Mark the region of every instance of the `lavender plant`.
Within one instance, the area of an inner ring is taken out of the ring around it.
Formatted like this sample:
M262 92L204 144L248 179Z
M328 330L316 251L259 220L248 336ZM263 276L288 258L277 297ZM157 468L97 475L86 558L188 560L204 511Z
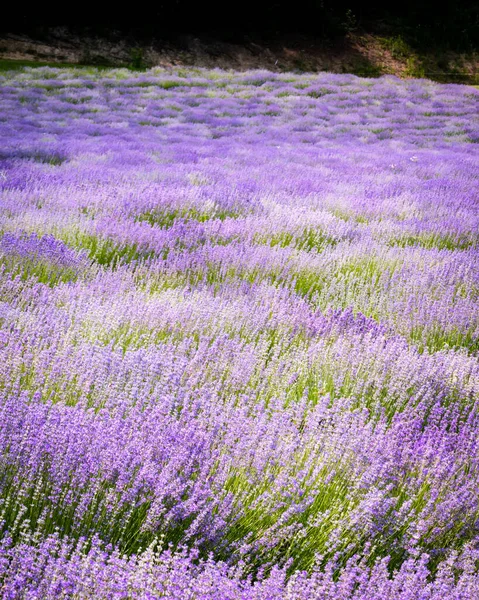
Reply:
M303 75L192 69L153 70L134 74L126 70L27 68L0 76L0 536L0 591L4 598L152 598L401 600L478 597L479 593L479 331L478 91L468 87L389 77L362 79L347 75Z

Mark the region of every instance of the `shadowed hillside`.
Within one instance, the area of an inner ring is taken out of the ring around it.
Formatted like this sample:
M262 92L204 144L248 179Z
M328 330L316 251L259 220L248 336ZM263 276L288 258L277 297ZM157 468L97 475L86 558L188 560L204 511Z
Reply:
M395 4L373 1L366 3L356 0L300 0L294 3L244 1L239 3L195 2L188 0L155 3L154 8L116 7L114 11L87 4L55 6L39 4L33 7L12 5L2 15L0 26L0 60L124 67L139 70L154 66L171 66L180 65L241 70L259 68L277 71L352 73L370 77L393 74L403 77L427 78L443 82L478 83L479 5L475 0L438 4L428 0L419 3L409 0ZM3 68L18 66L18 63L3 64Z

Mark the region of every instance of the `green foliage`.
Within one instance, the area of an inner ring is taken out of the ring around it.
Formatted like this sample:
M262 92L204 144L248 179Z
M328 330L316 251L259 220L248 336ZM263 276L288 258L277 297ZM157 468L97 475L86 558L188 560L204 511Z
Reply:
M72 267L60 266L47 261L48 260L28 259L23 257L5 256L0 256L0 264L4 269L4 273L9 273L12 278L19 278L24 281L32 279L52 287L59 284L75 281L79 275L79 270Z
M178 221L187 222L189 221L204 222L214 219L218 219L222 221L228 218L234 218L238 217L238 213L232 210L223 209L214 209L210 211L201 211L193 207L189 208L175 209L166 210L164 209L154 209L140 213L134 217L136 222L146 222L153 226L163 229L170 229Z
M147 248L141 247L137 243L126 244L122 244L111 239L87 234L81 232L76 235L73 245L78 248L86 250L90 259L100 265L107 267L114 268L120 265L135 262L146 260L155 256L155 252Z
M404 247L411 246L420 246L429 249L435 248L441 250L467 250L479 246L479 236L475 235L465 235L443 234L431 232L423 232L425 233L414 235L409 235L389 240L388 245Z
M129 68L133 70L144 70L148 67L145 61L144 51L142 47L137 47L130 50L130 57Z
M32 152L28 151L22 151L20 154L21 158L34 160L35 162L47 164L54 166L58 166L65 162L67 158L58 153L54 152L42 151L36 151Z
M273 247L275 246L286 247L292 246L297 249L308 252L314 250L321 253L327 247L334 247L338 242L338 240L328 235L320 229L308 228L300 232L293 232L285 231L271 235L257 235L254 240L257 244L267 244Z
M345 33L352 33L358 29L358 19L350 8L348 8L345 13L343 22L341 23L341 27Z
M404 59L408 57L412 54L412 49L405 41L401 35L395 35L388 37L379 37L378 40L381 46L385 49L389 50L393 58L398 59Z
M74 68L80 66L72 63L56 62L33 61L27 60L0 59L0 72L7 71L16 71L21 70L25 68L38 68L42 67L61 68Z
M358 56L350 66L350 69L343 67L343 72L350 72L360 77L366 77L371 78L380 77L383 73L380 67L372 63L363 56Z

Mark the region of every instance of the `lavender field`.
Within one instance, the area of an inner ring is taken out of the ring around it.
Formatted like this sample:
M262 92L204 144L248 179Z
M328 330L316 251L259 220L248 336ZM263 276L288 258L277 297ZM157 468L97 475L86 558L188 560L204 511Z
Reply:
M38 68L2 73L0 87L0 596L9 599L51 598L233 600L467 600L479 597L479 89L420 80L362 79L349 75L305 75L187 69L146 71Z

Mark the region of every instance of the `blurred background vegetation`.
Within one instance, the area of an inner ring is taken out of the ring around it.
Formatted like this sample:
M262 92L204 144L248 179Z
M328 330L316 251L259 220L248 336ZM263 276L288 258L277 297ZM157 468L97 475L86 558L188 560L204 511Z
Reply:
M329 39L360 29L389 37L400 37L408 44L418 48L432 45L459 51L472 51L478 47L479 35L479 1L465 0L440 2L429 0L402 0L398 2L347 0L297 0L293 2L234 0L227 2L192 0L163 0L150 6L146 3L117 3L115 7L102 8L100 3L77 2L65 3L13 3L6 9L2 9L0 32L18 32L39 35L51 26L67 26L78 32L86 30L91 34L104 35L113 30L138 38L156 36L168 37L186 33L194 34L207 33L225 41L241 41L242 36L250 34L272 37L288 33L301 33Z
M34 61L72 62L100 66L126 66L133 69L141 69L158 64L156 55L148 54L148 46L159 41L175 48L173 64L190 64L237 68L248 68L232 60L230 65L217 59L232 52L225 44L241 45L254 55L261 56L250 68L264 67L282 70L350 72L365 76L378 76L387 72L408 77L427 77L435 80L479 84L479 0L461 0L440 2L431 0L402 0L394 3L375 0L297 0L293 2L258 0L233 0L229 2L193 0L161 0L152 6L144 3L126 3L107 8L87 0L87 2L55 3L12 3L2 11L0 21L0 59ZM12 35L28 36L38 44L44 43L64 48L53 53L44 48L30 52L31 56L16 54L5 40ZM65 51L71 40L58 37L58 28L68 32L71 38L84 41L80 59ZM120 42L129 48L116 54L112 50L100 52L90 40L101 38L111 44ZM274 54L274 60L264 60L265 51ZM320 59L310 50L315 44L319 49ZM279 50L287 46L286 54ZM328 61L328 57L340 57Z

